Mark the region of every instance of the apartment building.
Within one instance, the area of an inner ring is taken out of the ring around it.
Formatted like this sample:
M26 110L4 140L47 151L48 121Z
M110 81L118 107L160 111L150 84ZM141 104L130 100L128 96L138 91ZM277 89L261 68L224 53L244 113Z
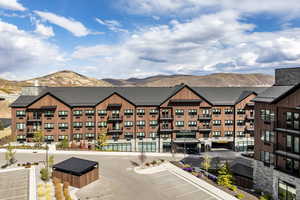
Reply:
M23 94L11 105L12 111L12 132L20 142L31 142L35 131L39 129L43 130L46 142L57 142L64 139L74 142L86 141L93 144L99 134L106 134L108 145L104 147L109 150L126 151L167 152L174 151L178 152L195 153L219 147L233 148L238 151L252 150L254 145L254 104L250 101L267 88L255 87L228 87L224 88L202 87L192 87L183 84L172 87L30 87L25 88Z
M261 93L254 99L255 105L255 128L254 181L256 188L272 194L274 199L287 200L300 199L300 170L299 166L300 158L300 112L300 68L291 68L287 69L277 69L275 74L276 78L275 85Z

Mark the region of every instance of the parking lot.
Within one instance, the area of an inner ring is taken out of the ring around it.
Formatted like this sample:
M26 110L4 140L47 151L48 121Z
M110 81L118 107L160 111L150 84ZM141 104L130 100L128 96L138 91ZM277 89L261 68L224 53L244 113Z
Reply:
M144 175L135 173L133 170L132 162L139 162L137 156L118 156L84 155L79 156L77 155L55 155L55 163L74 156L99 162L100 170L99 174L100 176L99 180L82 188L75 193L80 200L90 199L113 200L130 200L134 199L151 200L155 199L160 200L176 199L180 200L187 199L192 200L196 199L207 200L214 200L215 198L188 182L174 175L170 171L165 171L150 175ZM35 153L17 153L16 158L19 162L36 161L44 161L45 155L41 153L33 154ZM157 157L153 157L147 156L148 163L154 159L160 159ZM4 154L0 153L0 163L4 163ZM163 159L169 159L167 156Z

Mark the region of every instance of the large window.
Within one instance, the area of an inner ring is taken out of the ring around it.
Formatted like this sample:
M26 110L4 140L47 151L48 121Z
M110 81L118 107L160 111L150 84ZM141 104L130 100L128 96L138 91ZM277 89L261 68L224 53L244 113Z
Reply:
M98 127L101 127L99 128L103 127L107 127L107 122L105 121L100 121L102 122L98 122Z
M125 121L124 124L125 127L132 127L133 125L133 121Z
M93 110L86 110L85 113L87 115L94 115L95 111Z
M67 117L68 115L68 111L59 111L58 114L59 117Z
M274 112L268 109L261 109L260 112L261 119L265 121L273 121L275 120L275 116Z
M281 200L296 200L296 187L283 181L279 180L278 187L278 199Z
M213 125L216 126L220 126L221 124L221 120L213 120Z
M103 150L111 151L115 151L128 152L132 151L131 147L131 143L108 143L108 144L103 147L102 146Z
M287 112L286 113L286 127L289 129L294 129L298 130L300 129L299 122L300 118L299 120L299 113Z
M263 132L262 130L261 139L263 141L269 143L273 143L274 141L274 133L273 131L265 130Z
M73 122L73 127L76 128L81 128L82 126L82 122Z
M180 109L176 109L175 112L176 115L184 115L184 110Z
M212 135L214 136L212 137L220 137L221 136L221 132L219 131L213 131Z
M98 110L98 115L101 116L105 116L107 113L107 111L105 110Z
M237 109L237 113L238 115L242 115L245 114L245 110L243 109Z
M47 117L53 117L54 115L54 111L48 111L50 110L46 111L45 110L44 116Z
M81 116L82 115L82 111L80 110L74 110L73 113L74 116Z
M233 120L225 120L225 126L229 126L233 125Z
M263 151L261 151L260 154L260 160L267 164L273 164L274 157L272 153Z
M196 127L197 125L197 121L189 121L188 123L189 127Z
M221 109L217 108L214 108L212 111L212 112L214 115L218 115L221 114Z
M156 142L139 142L138 145L138 151L149 152L156 152Z
M299 146L300 148L299 144L300 140L299 142L300 139L299 136L297 136L287 135L286 138L286 150L291 152L298 153L299 153Z
M59 128L60 129L68 129L68 123L60 123L58 124Z
M88 127L94 127L95 126L94 122L90 121L86 122L85 121L85 126Z
M136 113L138 114L136 115L144 115L145 114L145 110L143 109L137 109Z
M136 122L136 125L139 126L145 126L145 121L144 120L140 120Z
M44 126L45 129L53 129L54 128L54 124L52 123L45 123Z
M25 123L16 123L16 129L19 130L24 130L26 127Z
M125 115L133 115L133 109L125 109L124 112Z
M233 114L233 109L231 108L226 108L224 111L225 114Z
M158 125L158 121L156 120L152 120L148 123L150 123L150 126L157 126Z
M191 109L188 111L189 115L197 115L197 110L195 109Z
M149 112L149 114L153 115L154 114L158 114L158 109L151 109Z

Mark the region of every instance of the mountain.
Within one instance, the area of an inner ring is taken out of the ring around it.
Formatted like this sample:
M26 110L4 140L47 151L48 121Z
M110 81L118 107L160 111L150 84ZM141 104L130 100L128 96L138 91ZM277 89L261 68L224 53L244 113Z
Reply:
M72 71L60 71L48 75L27 80L21 81L12 81L0 79L0 94L19 94L23 86L31 86L38 82L39 85L50 86L62 87L83 86L102 86L106 87L117 86L142 86L146 87L155 86L173 86L178 84L183 83L187 84L191 86L209 86L213 87L228 86L271 86L274 82L274 76L270 75L262 74L248 74L226 73L218 73L207 75L200 76L188 75L160 75L143 78L115 79L102 79L91 78L77 73Z
M248 74L226 73L217 73L213 74L200 76L188 75L161 75L149 77L141 79L134 78L126 79L102 79L114 85L119 86L173 86L180 83L184 83L193 86L223 87L244 86L271 86L274 82L274 76L265 74Z
M61 71L57 72L44 76L28 80L22 82L26 84L33 85L34 85L37 81L39 85L52 86L60 87L89 86L100 86L109 87L113 86L113 85L105 81L92 78L85 76L75 72L71 71L63 70L65 71Z

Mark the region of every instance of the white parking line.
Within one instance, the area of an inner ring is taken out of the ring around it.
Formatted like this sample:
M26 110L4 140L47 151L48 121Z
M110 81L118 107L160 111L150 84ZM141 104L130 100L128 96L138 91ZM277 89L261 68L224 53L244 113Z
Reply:
M180 198L184 196L186 196L193 193L199 192L201 190L195 190L193 191L184 193L180 195L178 195L174 198Z

